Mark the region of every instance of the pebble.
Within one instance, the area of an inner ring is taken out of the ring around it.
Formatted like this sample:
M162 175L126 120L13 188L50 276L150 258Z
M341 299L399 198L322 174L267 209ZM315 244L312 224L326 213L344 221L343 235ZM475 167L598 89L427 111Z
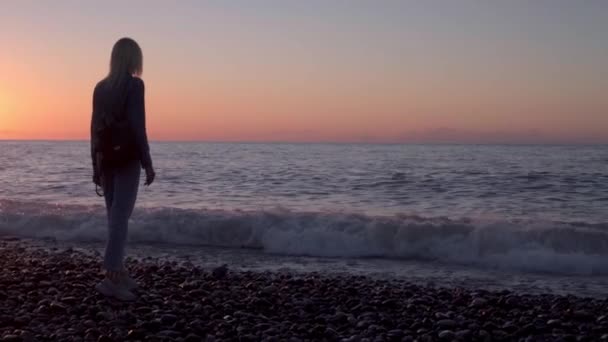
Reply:
M440 328L452 328L457 326L457 322L453 320L449 319L443 319L438 321L437 320L436 325Z
M476 298L474 299L473 299L470 305L473 307L478 307L485 306L487 302L488 301L482 298Z
M404 334L403 330L399 329L394 329L389 331L388 330L387 336L393 338L398 338L404 336Z
M552 320L548 320L546 324L549 326L557 326L561 325L561 320L557 319L550 319Z
M285 272L230 272L229 279L227 265L210 271L175 262L163 262L153 259L127 263L141 285L140 300L131 304L105 298L94 291L93 287L100 277L98 266L100 257L73 250L68 254L56 251L27 248L17 249L13 244L22 242L0 241L3 256L0 260L0 301L0 341L70 340L74 336L81 336L77 340L106 342L130 340L169 341L293 341L320 340L343 341L489 341L500 340L545 341L553 340L608 341L608 301L570 296L519 294L515 292L476 291L415 285L405 282L373 279L360 276L311 274L289 274Z
M455 336L454 332L450 330L442 330L438 335L439 338L443 340L447 340L451 341Z
M132 329L128 331L126 338L130 340L136 340L145 338L146 335L146 331L142 329Z
M216 268L212 271L213 276L217 279L222 279L227 276L228 270L228 266L225 264Z
M56 311L62 311L60 312L66 311L68 307L65 305L61 303L57 302L52 302L50 305L50 309Z
M471 330L466 329L464 330L460 330L456 332L455 333L455 337L458 339L462 340L466 340L470 339L471 334L472 336Z
M175 323L178 319L176 315L170 314L166 314L161 316L160 321L163 325L171 325Z
M185 337L184 342L198 342L202 340L203 339L199 336L191 333L192 334L189 334Z

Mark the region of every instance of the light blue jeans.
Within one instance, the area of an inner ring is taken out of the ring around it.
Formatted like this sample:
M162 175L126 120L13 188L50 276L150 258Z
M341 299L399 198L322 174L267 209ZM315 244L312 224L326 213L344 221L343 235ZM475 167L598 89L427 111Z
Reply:
M128 229L128 222L134 208L137 197L140 179L141 168L139 159L119 168L109 168L104 171L103 179L104 181L104 195L106 204L108 220L108 239L105 252L104 263L104 267L109 271L124 271L124 260Z

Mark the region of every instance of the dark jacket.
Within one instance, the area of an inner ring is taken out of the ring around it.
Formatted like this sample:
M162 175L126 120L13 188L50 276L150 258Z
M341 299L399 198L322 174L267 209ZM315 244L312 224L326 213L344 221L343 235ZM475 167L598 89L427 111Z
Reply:
M143 80L139 78L128 75L124 82L124 86L113 89L106 80L102 80L96 85L93 96L93 110L91 124L91 156L94 170L97 170L97 161L96 154L99 144L95 133L99 127L100 117L106 113L112 113L115 115L125 116L134 135L135 146L137 151L136 159L139 159L143 168L153 165L152 164L146 130L145 109L145 102L144 98L145 88Z

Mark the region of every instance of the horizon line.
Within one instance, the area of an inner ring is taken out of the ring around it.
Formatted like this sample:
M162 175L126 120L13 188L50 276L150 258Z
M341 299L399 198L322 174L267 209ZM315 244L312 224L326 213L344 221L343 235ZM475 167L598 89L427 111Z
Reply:
M418 141L366 141L362 140L342 141L321 140L317 141L297 140L207 140L203 139L191 140L151 139L149 143L211 143L218 144L222 143L229 144L346 144L390 145L493 145L508 145L521 146L525 145L552 146L564 145L579 146L598 146L608 145L608 141L604 142L582 142L550 141L541 142L541 141L534 142L530 141L517 142L511 141L491 141L485 142L481 141L477 142L469 141L442 141L438 140ZM89 142L91 139L65 139L43 138L0 138L0 142Z

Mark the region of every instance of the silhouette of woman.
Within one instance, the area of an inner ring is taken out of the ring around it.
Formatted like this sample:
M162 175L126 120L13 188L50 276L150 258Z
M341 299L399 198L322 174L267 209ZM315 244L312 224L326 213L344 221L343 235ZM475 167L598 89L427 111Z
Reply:
M143 68L143 56L139 45L131 38L122 38L116 42L112 50L109 75L96 85L93 96L93 108L91 124L91 154L93 166L93 183L102 189L107 211L108 225L108 237L103 264L107 275L96 287L97 291L120 300L133 300L137 298L132 291L138 286L129 275L124 265L124 259L128 228L128 221L132 213L137 197L141 168L145 169L146 177L145 185L150 185L154 181L155 175L149 150L145 120L144 83L140 78Z

